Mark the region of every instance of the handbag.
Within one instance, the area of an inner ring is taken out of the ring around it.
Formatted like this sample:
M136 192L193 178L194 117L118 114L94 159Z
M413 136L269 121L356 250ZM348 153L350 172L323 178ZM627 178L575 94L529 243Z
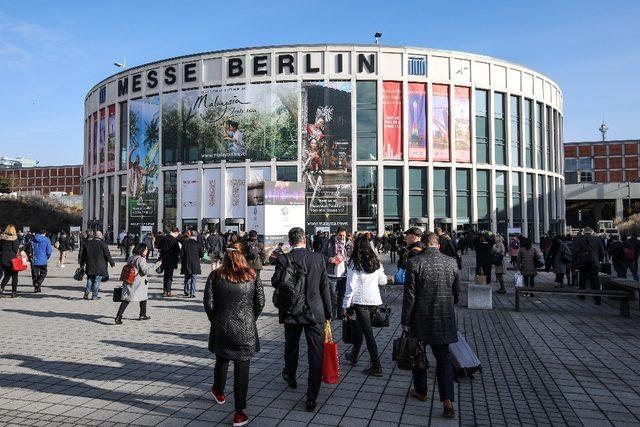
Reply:
M363 336L359 325L356 319L350 318L345 318L342 323L342 339L345 344L352 344L357 345L362 344Z
M523 276L520 272L516 272L514 275L514 283L516 288L520 288L524 287L524 280Z
M18 272L26 270L28 269L27 263L23 257L19 256L17 256L11 260L12 269L14 272Z
M496 252L492 252L492 265L497 266L499 266L503 264L504 255L500 253Z
M333 342L330 322L328 320L325 324L325 336L323 348L323 359L321 380L326 383L331 384L337 384L339 381L339 361L337 344Z
M394 276L394 283L397 285L403 285L405 282L406 274L406 270L403 268L398 268Z
M417 338L409 336L407 332L403 331L401 337L397 338L393 341L393 347L392 360L397 362L398 368L403 370L424 369L429 369L429 363L425 353L424 346L421 340Z
M84 277L85 273L84 269L81 267L80 267L76 269L76 270L73 277L75 281L82 281Z
M474 282L476 284L487 284L487 276L485 275L475 275Z
M391 308L387 305L387 300L386 283L384 286L384 305L371 308L370 311L370 319L372 327L388 327L390 323L389 319L391 315Z
M123 288L121 287L115 287L113 291L113 302L121 302L122 300L122 296Z

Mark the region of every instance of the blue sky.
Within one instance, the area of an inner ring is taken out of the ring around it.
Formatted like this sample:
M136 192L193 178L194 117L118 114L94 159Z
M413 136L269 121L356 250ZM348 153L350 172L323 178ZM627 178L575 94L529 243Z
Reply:
M467 1L447 2L408 1L374 1L358 2L325 0L321 2L271 0L222 2L210 1L59 1L0 0L0 156L21 156L39 159L42 164L80 163L82 159L84 95L94 84L117 71L112 63L125 57L129 67L155 60L190 53L238 47L280 44L317 43L371 43L374 31L383 31L383 44L416 46L458 50L488 55L529 66L555 80L565 94L565 141L599 139L598 127L604 117L610 128L609 139L640 138L640 1Z

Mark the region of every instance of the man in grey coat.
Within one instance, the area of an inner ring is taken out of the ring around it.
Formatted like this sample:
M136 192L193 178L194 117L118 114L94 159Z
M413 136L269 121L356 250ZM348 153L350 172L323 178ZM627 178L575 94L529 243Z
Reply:
M440 397L446 418L455 418L453 405L454 397L454 381L453 368L448 358L449 344L458 342L454 306L458 298L458 268L456 259L439 252L439 236L429 232L424 240L428 247L420 254L407 261L401 322L403 329L421 340L424 345L430 345L436 361L436 373ZM427 373L425 369L413 370L415 388L410 391L410 396L422 401L426 401L428 392Z

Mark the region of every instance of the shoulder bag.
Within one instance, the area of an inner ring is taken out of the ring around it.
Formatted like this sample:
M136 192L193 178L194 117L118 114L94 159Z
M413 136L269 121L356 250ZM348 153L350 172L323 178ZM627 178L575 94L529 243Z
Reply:
M391 309L388 305L387 302L386 283L384 286L384 300L382 306L373 307L370 311L370 318L372 327L388 327L390 323L389 319L391 315Z

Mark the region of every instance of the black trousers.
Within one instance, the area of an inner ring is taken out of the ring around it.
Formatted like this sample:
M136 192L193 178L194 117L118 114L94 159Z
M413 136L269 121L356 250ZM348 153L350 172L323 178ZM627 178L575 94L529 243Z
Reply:
M453 367L448 357L449 351L449 344L443 345L431 345L432 352L436 360L436 375L440 398L441 402L447 399L453 402L455 400ZM416 392L423 395L428 395L428 388L427 369L418 370L414 368L413 372L414 384Z
M163 291L166 292L171 292L172 288L172 285L174 270L173 268L165 268L163 272Z
M117 317L122 317L123 314L129 304L129 301L122 301L119 307L116 318ZM147 301L145 300L139 302L140 306L140 317L146 316L147 312Z
M18 272L14 271L12 267L2 265L2 269L4 276L2 279L1 286L3 290L7 283L11 280L12 289L13 293L17 291L18 277Z
M246 407L246 400L248 392L248 388L250 367L250 360L234 360L234 395L235 411L243 411ZM214 370L214 387L216 392L223 393L225 389L229 364L230 360L219 357L216 357L216 362Z
M527 287L535 287L535 276L533 275L523 275L524 286Z
M360 328L359 329L356 334L357 336L355 342L359 343L353 345L353 351L356 356L359 354L362 343L363 334L366 341L368 351L372 362L379 359L378 349L371 323L370 312L375 306L356 305L354 306L356 319Z
M490 263L488 264L482 264L481 267L482 274L486 276L486 284L490 284L491 282L491 278L492 264Z
M296 374L299 356L299 347L301 334L304 331L308 349L308 379L307 402L315 402L319 393L321 381L323 353L324 335L324 329L322 324L309 324L305 325L297 324L285 324L285 352L284 356L285 362L285 370L289 378L295 378Z
M42 285L46 277L48 272L47 265L38 266L33 264L32 269L32 282L35 289L39 289Z
M585 289L588 281L590 285L590 289L595 290L600 290L600 286L598 274L599 274L599 268L596 266L589 266L585 267L581 267L579 270L579 289ZM593 297L597 304L601 302L601 297Z

